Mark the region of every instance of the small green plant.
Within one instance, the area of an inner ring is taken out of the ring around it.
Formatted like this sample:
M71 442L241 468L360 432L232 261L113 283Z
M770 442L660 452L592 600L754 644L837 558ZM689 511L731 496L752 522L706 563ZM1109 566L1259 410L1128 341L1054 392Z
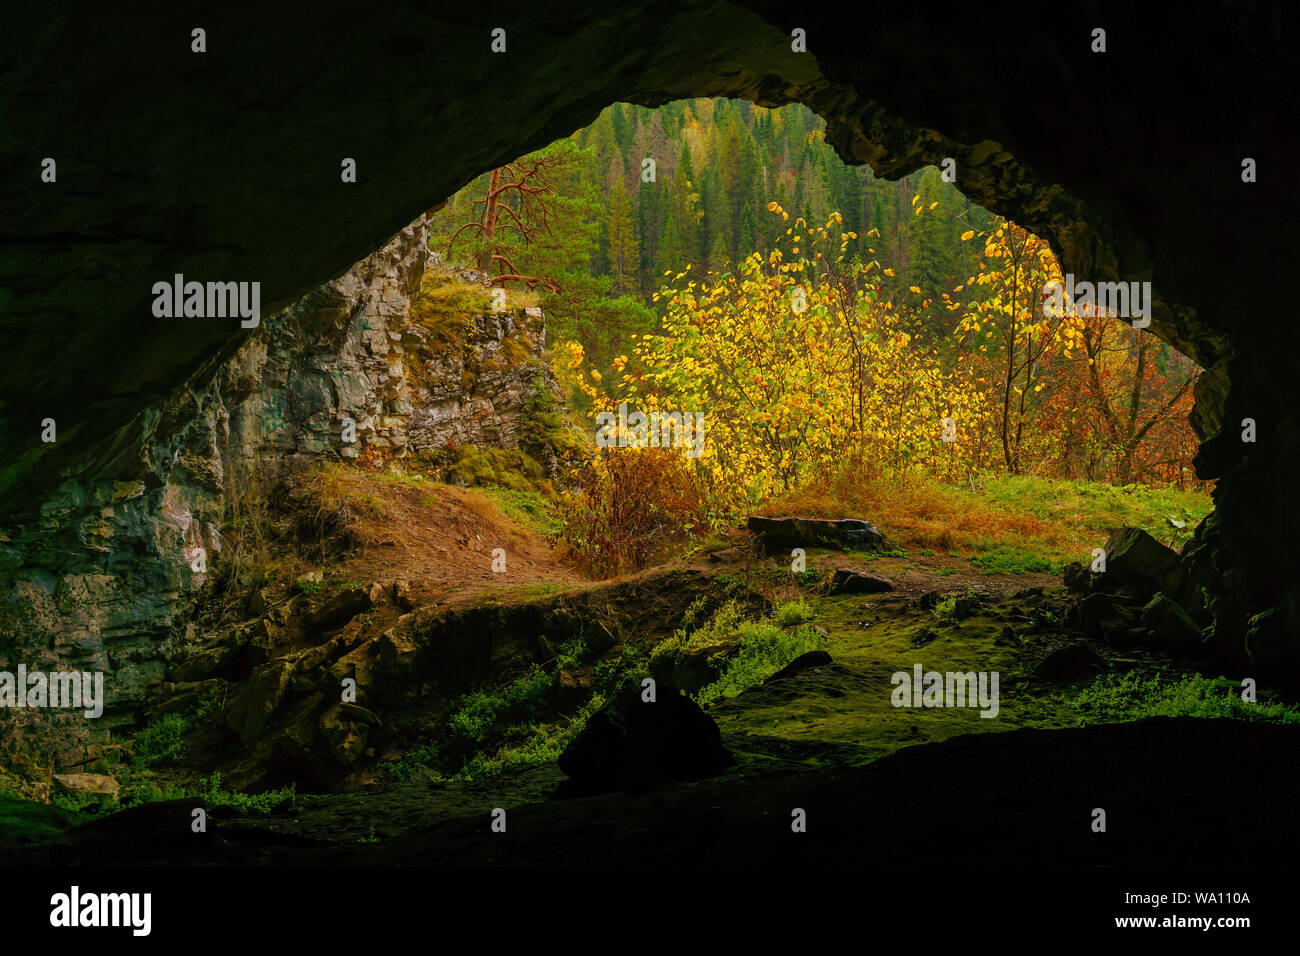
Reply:
M192 710L186 713L170 713L151 723L134 736L132 743L132 766L141 770L153 767L174 765L182 762L188 756L184 737L220 707L221 694L217 688L209 688L198 700Z
M996 544L969 559L971 564L981 569L987 574L1060 573L1063 569L1063 563L1051 561L1034 551L1007 544Z
M724 669L716 681L702 688L697 695L697 702L704 705L725 697L733 697L750 687L760 683L800 655L826 646L827 640L823 634L809 625L802 625L794 630L787 630L769 621L745 622L739 630L738 652L724 664Z
M140 769L178 764L188 755L184 738L191 728L191 720L182 714L172 713L163 716L143 729L134 737L132 757L133 764Z
M778 603L772 613L772 619L775 624L784 627L806 623L812 620L815 615L810 605L801 598L797 600Z

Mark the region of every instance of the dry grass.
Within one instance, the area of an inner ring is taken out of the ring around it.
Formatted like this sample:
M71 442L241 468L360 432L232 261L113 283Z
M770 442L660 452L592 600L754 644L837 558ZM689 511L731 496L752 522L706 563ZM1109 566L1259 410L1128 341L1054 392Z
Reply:
M828 483L817 483L780 500L770 502L759 511L763 514L792 514L822 518L865 517L882 527L900 546L965 551L979 550L990 541L1020 543L1030 538L1051 545L1064 545L1058 528L1034 515L987 502L926 477L869 479L843 471Z
M1055 563L1080 560L1104 542L1110 529L1125 526L1141 527L1175 550L1183 544L1212 507L1211 497L1205 492L1024 477L988 476L973 488L951 485L923 476L873 477L864 470L845 466L840 472L762 507L760 514L796 514L821 518L862 517L880 525L900 546L967 553L1007 548L1029 551Z

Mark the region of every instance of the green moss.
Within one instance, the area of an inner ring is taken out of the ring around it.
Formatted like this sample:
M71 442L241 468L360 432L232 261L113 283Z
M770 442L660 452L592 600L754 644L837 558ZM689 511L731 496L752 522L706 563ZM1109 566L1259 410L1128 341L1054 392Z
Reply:
M59 839L65 830L89 819L89 816L56 804L48 805L0 792L0 844L16 846L45 843Z
M525 452L515 449L487 448L464 444L454 450L453 472L464 483L473 486L504 488L522 493L538 493L547 485L545 471L537 461Z

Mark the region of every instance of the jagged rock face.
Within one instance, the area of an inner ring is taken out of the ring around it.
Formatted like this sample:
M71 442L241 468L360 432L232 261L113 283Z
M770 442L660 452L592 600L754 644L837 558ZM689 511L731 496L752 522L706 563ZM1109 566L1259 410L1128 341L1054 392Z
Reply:
M410 387L409 443L413 451L422 451L466 445L515 448L530 442L525 426L535 403L544 392L547 403L561 402L561 390L546 364L520 361L514 355L540 356L546 344L545 316L539 307L523 307L471 316L463 348L445 348L413 322L403 328L403 345L412 350L421 370ZM445 280L489 284L486 275L470 270L444 270L437 253L430 253L431 268Z
M800 100L828 118L827 138L848 158L890 178L952 156L966 195L1050 239L1067 270L1092 280L1153 281L1157 298L1152 328L1208 368L1196 392L1201 475L1218 478L1217 511L1186 556L1187 572L1220 584L1216 638L1228 652L1253 641L1256 659L1300 676L1300 513L1289 500L1300 479L1300 425L1292 399L1300 332L1277 308L1279 264L1290 260L1300 200L1289 175L1299 106L1292 92L1299 12L1284 3L1191 1L1172 16L1156 4L1052 4L1032 12L966 6L881 9L866 23L859 3L781 4L768 0L671 5L632 0L593 18L587 6L557 2L443 12L365 0L316 6L310 18L261 6L185 18L170 5L147 2L129 19L110 9L64 13L57 5L29 4L15 11L0 47L5 125L0 162L18 176L0 199L0 325L7 347L0 421L11 444L0 477L0 508L29 519L66 479L100 488L140 478L136 464L165 430L158 414L192 418L198 396L167 404L204 364L230 357L249 335L236 322L152 319L150 286L178 272L204 280L260 280L267 314L365 257L409 221L477 174L574 130L617 99L653 105L684 96L728 95L771 105ZM41 444L38 425L47 416L59 421L59 442ZM109 500L98 490L73 509L90 517ZM1240 442L1240 421L1249 416L1260 426L1256 444ZM508 52L490 53L490 30L507 28ZM791 53L790 30L806 29L809 54ZM44 156L57 159L58 183L39 182ZM208 52L191 53L190 30L207 29ZM1090 52L1094 27L1107 30L1108 53ZM358 182L340 182L340 162L357 160ZM1259 182L1241 182L1244 157L1257 160Z
M429 258L427 226L423 215L376 252L267 321L223 364L209 363L167 402L146 412L146 432L128 480L68 480L41 504L38 520L16 524L0 538L0 671L26 666L107 672L107 718L87 723L70 718L61 766L81 765L164 677L168 664L193 643L181 624L221 551L221 526L234 497L263 494L275 476L322 461L360 457L381 461L459 441L513 445L539 387L554 393L555 381L537 365L546 332L540 309L520 309L470 317L471 332L457 349L438 348L411 318L411 297L419 287ZM525 362L503 360L503 343L510 334ZM344 419L356 424L356 442L342 440ZM471 388L462 387L464 369L480 372Z

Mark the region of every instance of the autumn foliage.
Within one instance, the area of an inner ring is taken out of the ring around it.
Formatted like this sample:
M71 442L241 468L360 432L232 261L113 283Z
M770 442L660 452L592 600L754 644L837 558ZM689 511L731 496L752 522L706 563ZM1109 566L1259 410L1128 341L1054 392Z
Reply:
M705 453L698 459L675 458L710 508L719 513L747 510L852 464L864 480L917 474L967 484L987 472L1130 482L1188 484L1195 437L1186 421L1197 367L1150 334L1114 317L1069 307L1060 317L1043 314L1043 286L1062 277L1047 242L1002 219L986 232L963 231L961 241L982 240L983 253L974 276L935 299L914 286L897 302L886 293L888 269L849 250L862 246L837 213L814 225L771 203L768 211L788 224L772 250L708 274L670 273L655 299L662 310L661 329L640 339L614 366L621 379L606 382L593 370L583 378L581 348L570 346L569 370L598 411L625 402L639 410L702 411L707 415ZM635 452L605 456L603 482L626 482L630 495L644 494L647 466ZM950 316L948 340L933 335L935 313ZM655 469L664 470L664 453L657 452Z

